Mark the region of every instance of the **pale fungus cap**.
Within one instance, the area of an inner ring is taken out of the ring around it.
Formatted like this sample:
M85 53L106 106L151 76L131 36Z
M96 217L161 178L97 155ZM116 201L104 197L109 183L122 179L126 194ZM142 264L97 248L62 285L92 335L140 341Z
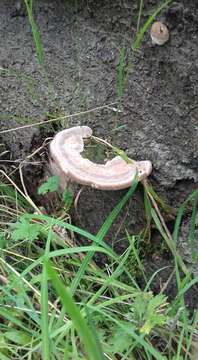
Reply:
M60 183L62 188L66 187L69 181L84 185L88 185L94 188L102 190L115 190L124 189L130 187L137 174L138 179L141 180L147 177L152 172L152 165L150 161L143 161L137 162L135 161L128 163L119 156L114 157L112 160L108 161L104 164L97 164L81 156L84 149L84 145L83 138L90 138L92 134L91 128L84 126L77 126L60 132L56 135L50 145L51 165L53 173L60 176Z
M153 23L150 30L150 34L152 41L153 44L162 45L166 43L169 39L169 31L166 25L165 25L159 21L157 21Z

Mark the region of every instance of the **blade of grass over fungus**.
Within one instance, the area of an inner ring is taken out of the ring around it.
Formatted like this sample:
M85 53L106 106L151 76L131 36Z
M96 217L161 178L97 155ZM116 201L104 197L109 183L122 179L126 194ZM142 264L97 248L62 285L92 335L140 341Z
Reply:
M107 233L110 227L120 212L123 207L131 197L135 191L137 187L138 183L138 180L136 179L128 191L120 201L111 212L108 216L104 223L96 235L97 241L99 244L103 241L104 237ZM85 258L73 281L71 285L71 290L72 294L74 294L79 284L81 279L87 268L94 254L94 252L90 252Z
M72 322L78 333L84 346L89 359L92 360L104 360L104 356L101 350L101 347L98 346L98 343L92 334L92 333L81 313L74 301L69 291L63 284L60 280L56 272L52 267L49 262L45 264L48 275L52 282L53 286L61 300L62 304L65 308L66 311L71 318Z

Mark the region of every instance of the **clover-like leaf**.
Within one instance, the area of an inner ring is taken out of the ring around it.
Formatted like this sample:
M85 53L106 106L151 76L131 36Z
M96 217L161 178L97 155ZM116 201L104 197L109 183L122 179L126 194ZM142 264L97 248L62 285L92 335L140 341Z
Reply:
M37 223L30 223L29 220L28 220L23 217L19 221L12 225L12 226L14 229L11 236L13 240L17 241L26 239L27 240L33 241L33 240L37 239L42 229L42 225Z
M43 195L47 193L48 192L53 192L58 190L59 184L59 177L57 176L52 176L48 178L46 182L41 185L38 189L38 193L39 195Z

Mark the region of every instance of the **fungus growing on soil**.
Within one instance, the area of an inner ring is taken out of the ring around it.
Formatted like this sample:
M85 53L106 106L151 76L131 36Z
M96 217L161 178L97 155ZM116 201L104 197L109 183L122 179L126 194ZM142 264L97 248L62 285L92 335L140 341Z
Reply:
M169 31L166 25L165 25L159 21L157 21L153 23L150 30L150 34L152 41L153 44L162 45L166 43L169 39Z
M59 132L54 138L50 145L51 164L52 172L55 174L60 176L60 184L61 188L65 188L69 182L73 182L84 185L88 185L94 188L102 190L115 190L124 189L130 187L137 174L138 179L142 180L150 174L152 170L152 165L150 161L132 161L128 163L119 156L117 156L103 164L97 164L86 158L83 158L81 154L84 149L84 143L83 139L90 138L92 135L92 129L86 126L77 126Z

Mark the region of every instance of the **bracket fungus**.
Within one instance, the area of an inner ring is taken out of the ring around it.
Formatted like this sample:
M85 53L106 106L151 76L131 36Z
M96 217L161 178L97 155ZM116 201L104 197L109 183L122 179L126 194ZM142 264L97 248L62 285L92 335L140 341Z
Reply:
M152 41L153 44L156 45L154 44L160 45L164 45L169 39L169 31L166 25L159 21L155 21L152 25L150 30L150 34Z
M138 179L141 180L147 177L152 172L152 166L150 161L132 161L128 163L119 156L114 157L112 160L108 161L104 164L97 164L85 158L83 158L81 154L84 149L84 143L83 139L90 138L92 135L92 129L86 126L77 126L61 131L55 136L50 145L51 164L52 172L55 174L60 176L60 184L62 188L65 188L69 182L73 182L84 185L88 185L94 188L102 190L117 190L130 187L137 174Z

